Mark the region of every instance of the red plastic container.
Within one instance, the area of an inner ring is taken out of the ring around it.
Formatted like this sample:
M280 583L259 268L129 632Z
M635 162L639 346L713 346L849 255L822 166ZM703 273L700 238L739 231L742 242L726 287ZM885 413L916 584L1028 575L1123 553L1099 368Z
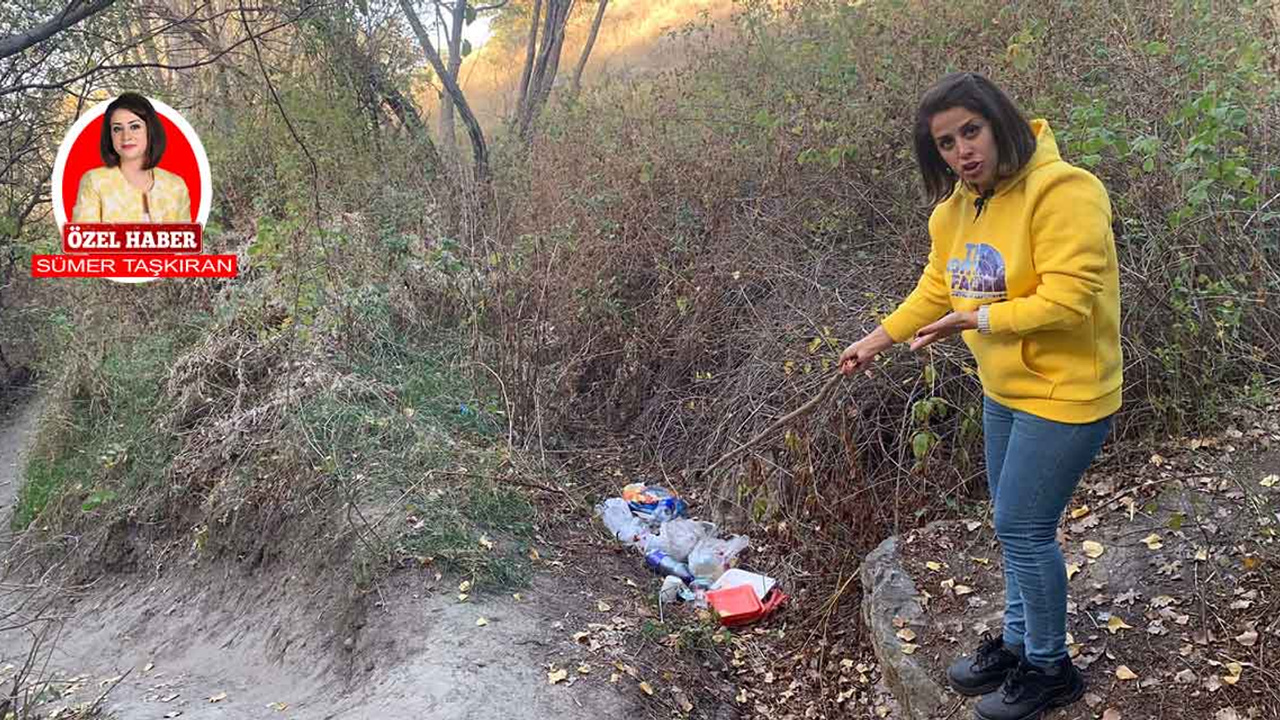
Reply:
M775 589L770 592L763 603L750 585L741 585L733 587L707 592L707 601L719 616L721 624L728 626L744 625L761 619L770 614L787 599L786 595Z

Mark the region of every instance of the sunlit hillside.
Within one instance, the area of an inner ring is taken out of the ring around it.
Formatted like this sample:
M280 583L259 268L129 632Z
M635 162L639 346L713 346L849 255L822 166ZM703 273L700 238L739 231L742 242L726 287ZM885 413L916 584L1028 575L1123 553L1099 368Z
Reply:
M687 57L688 46L672 38L670 34L691 26L714 32L706 41L725 36L716 30L734 12L735 0L613 0L609 6L583 77L586 86L598 78L641 75L677 65ZM494 30L486 43L476 43L476 49L464 62L460 76L470 104L484 125L492 126L508 116L516 100L528 29L526 16ZM595 6L594 2L582 3L569 27L561 62L558 83L569 84L586 40ZM434 115L438 108L438 88L429 86L416 89L419 100Z

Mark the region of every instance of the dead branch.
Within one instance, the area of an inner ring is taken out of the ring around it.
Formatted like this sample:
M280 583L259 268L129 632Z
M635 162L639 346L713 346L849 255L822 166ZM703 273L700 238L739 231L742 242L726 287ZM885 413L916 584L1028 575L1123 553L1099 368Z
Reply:
M61 13L29 31L8 36L0 40L0 59L8 57L40 43L98 13L113 4L116 0L92 0L88 2L81 0L73 0Z
M742 445L725 453L709 466L695 473L699 475L709 473L722 464L744 453L771 436L774 432L795 420L808 414L818 407L838 384L843 377L842 373L837 371L826 382L817 394L798 408L776 420L766 428Z

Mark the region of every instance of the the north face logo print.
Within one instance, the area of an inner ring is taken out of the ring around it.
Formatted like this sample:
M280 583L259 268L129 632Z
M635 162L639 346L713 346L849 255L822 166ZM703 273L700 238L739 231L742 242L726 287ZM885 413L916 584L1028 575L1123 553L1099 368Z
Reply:
M1002 255L993 247L984 243L966 243L966 256L962 259L951 259L946 267L950 276L951 295L958 297L984 299L1003 299L1007 297L1006 270Z

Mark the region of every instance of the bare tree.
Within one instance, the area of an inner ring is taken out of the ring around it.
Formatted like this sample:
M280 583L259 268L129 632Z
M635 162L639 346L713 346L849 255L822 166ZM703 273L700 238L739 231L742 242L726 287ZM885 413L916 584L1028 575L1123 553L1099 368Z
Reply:
M566 35L566 30L576 0L534 0L524 68L522 74L515 121L522 137L529 140L534 121L549 97L555 84ZM581 76L595 43L609 0L599 0L588 37L575 69L572 81L574 93L580 85Z
M530 28L526 48L526 56L522 71L517 104L518 117L523 115L523 109L528 93L531 74L536 55L538 39L538 33L542 7L542 0L534 0L531 12Z
M116 0L71 0L65 8L47 21L24 32L16 33L0 39L0 59L14 55L49 39L61 32L100 12L113 4Z
M502 0L486 5L478 6L465 0L434 0L439 24L445 27L447 51L445 56L447 72L457 84L463 59L470 53L470 45L463 37L465 27L476 20L479 14L501 9L508 4L510 0ZM449 92L442 93L440 121L441 141L447 154L456 154L455 114L455 100ZM440 10L447 10L447 15Z
M586 41L575 69L572 81L572 92L576 96L580 89L582 75L597 38L609 0L600 0Z
M540 37L532 63L525 69L529 77L527 83L522 82L523 91L518 104L518 123L521 136L529 139L533 121L551 92L558 69L568 19L574 0L545 0ZM530 24L535 28L539 20L535 14ZM533 45L535 31L531 30L531 45Z
M450 73L432 41L415 8L412 0L399 0L400 5L428 61L444 86L445 92L451 99L468 132L472 147L475 178L481 181L487 180L489 173L489 163L487 147L483 132L463 93L458 84L456 75Z

